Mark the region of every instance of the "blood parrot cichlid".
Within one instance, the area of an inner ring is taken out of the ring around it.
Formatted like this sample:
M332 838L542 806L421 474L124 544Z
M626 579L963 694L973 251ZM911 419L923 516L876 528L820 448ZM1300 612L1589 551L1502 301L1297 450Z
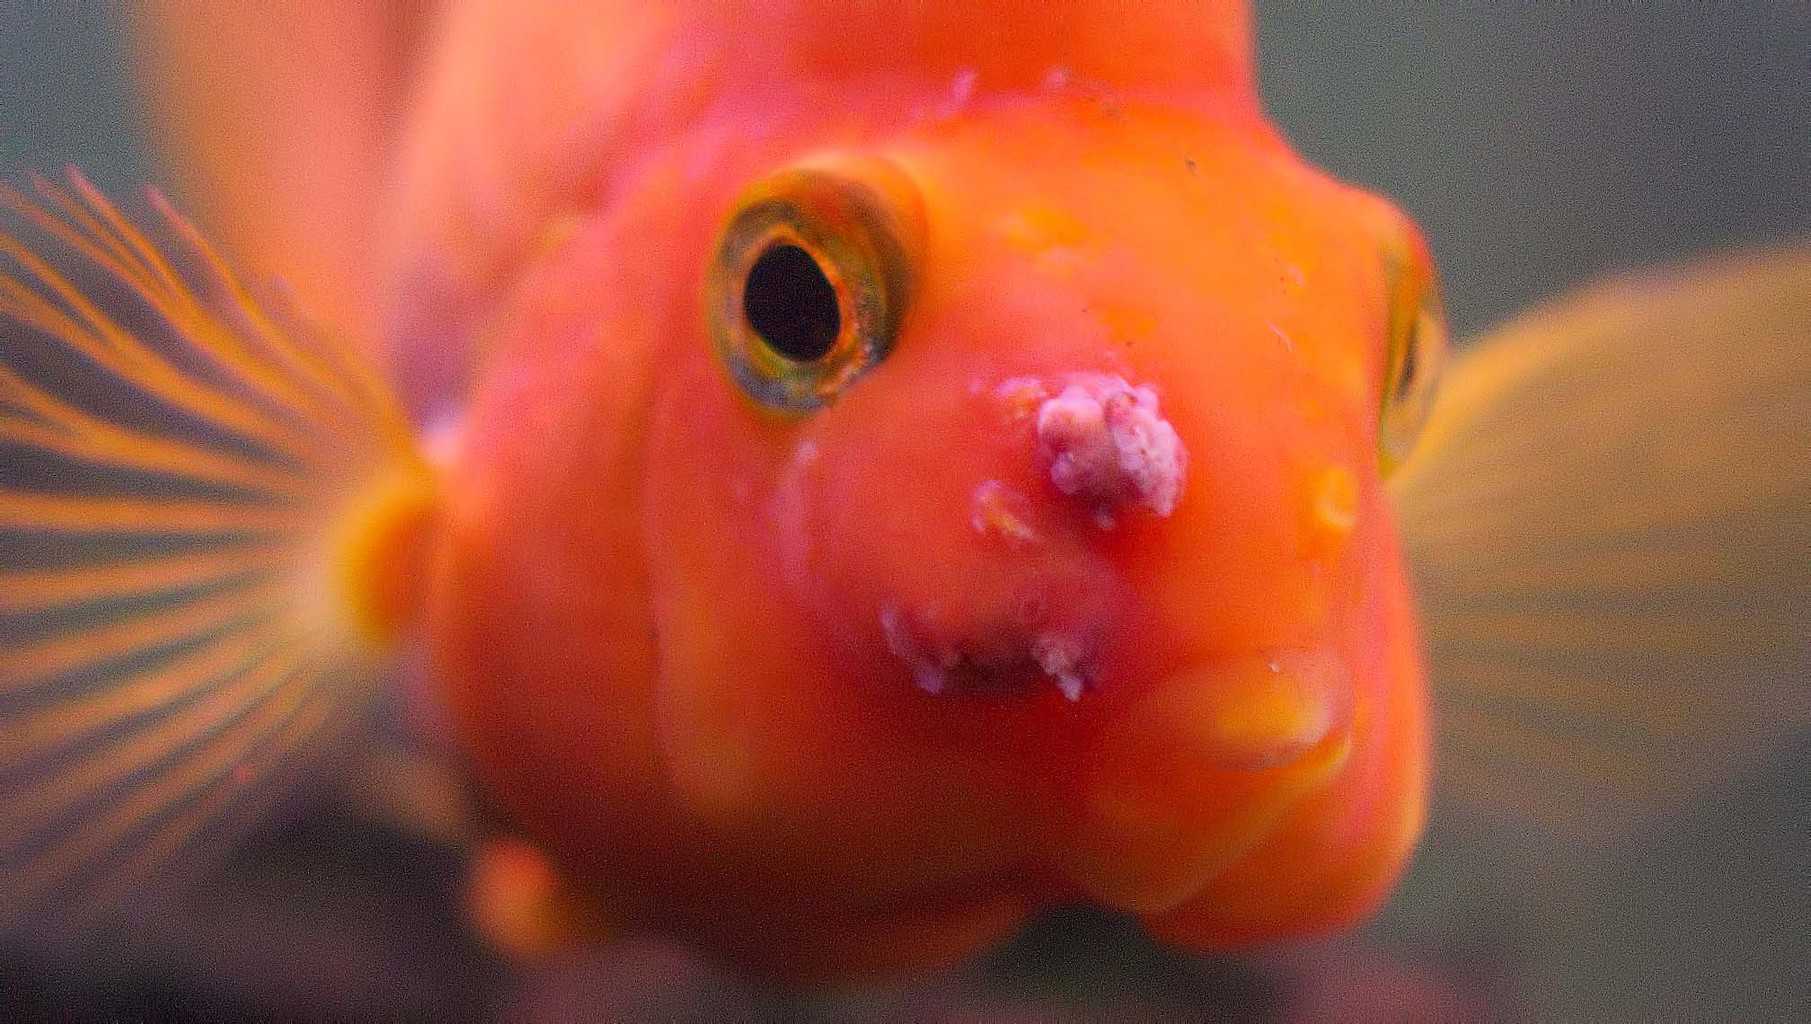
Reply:
M1385 898L1422 830L1430 782L1430 664L1443 786L1474 805L1560 829L1615 829L1683 797L1805 723L1804 663L1806 452L1778 446L1811 430L1811 258L1792 252L1616 286L1508 328L1458 359L1435 408L1447 338L1427 246L1394 206L1304 164L1263 116L1252 83L1248 13L1236 3L567 5L470 0L424 19L331 4L272 13L211 4L208 31L153 4L139 25L177 159L237 258L280 275L282 290L244 276L168 203L141 229L78 176L3 196L16 218L1 279L0 520L0 921L8 935L78 929L176 879L280 800L290 780L337 749L392 679L444 714L463 764L511 840L480 856L475 898L488 931L542 945L642 929L680 935L752 971L809 979L925 968L972 953L1050 905L1088 900L1138 917L1164 941L1210 951L1319 933L1359 921ZM1566 741L1569 722L1614 723L1610 742Z

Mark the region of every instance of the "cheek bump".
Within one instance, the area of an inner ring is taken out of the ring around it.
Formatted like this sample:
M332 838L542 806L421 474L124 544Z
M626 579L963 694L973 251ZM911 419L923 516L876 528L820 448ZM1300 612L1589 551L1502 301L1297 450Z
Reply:
M1155 391L1148 387L1135 387L1120 377L1100 374L1075 374L1057 395L1044 399L1036 412L1037 449L1057 490L1089 506L1100 528L1112 528L1122 507L1142 507L1161 517L1171 515L1180 499L1186 472L1187 452L1174 426L1162 415Z

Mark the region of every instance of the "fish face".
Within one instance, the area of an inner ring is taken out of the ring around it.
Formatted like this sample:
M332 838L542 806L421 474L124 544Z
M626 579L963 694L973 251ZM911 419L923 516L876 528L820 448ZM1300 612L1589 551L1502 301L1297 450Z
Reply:
M1399 217L1307 168L1252 122L1073 96L1003 101L847 148L727 162L720 207L678 194L644 205L639 216L685 225L646 243L644 268L608 274L612 324L637 335L498 360L514 397L479 401L473 416L481 492L540 510L517 534L475 515L462 576L545 629L538 650L497 638L498 608L459 611L460 661L547 700L576 673L611 711L572 709L549 740L542 714L477 730L584 763L557 787L515 777L563 810L539 819L568 861L692 905L693 926L746 953L751 928L812 930L826 903L859 920L885 920L928 902L968 929L979 915L995 930L1032 905L1082 895L1162 921L1245 862L1312 849L1383 848L1376 865L1314 905L1240 924L1245 939L1298 931L1358 912L1396 868L1419 821L1420 669L1380 484L1379 427L1398 299L1387 252ZM600 422L598 402L623 406L607 440L569 453L564 432ZM523 439L524 401L547 404L546 430ZM632 828L597 823L626 801L643 815ZM752 918L714 913L728 886ZM667 849L650 865L622 851ZM1300 861L1303 886L1327 865Z

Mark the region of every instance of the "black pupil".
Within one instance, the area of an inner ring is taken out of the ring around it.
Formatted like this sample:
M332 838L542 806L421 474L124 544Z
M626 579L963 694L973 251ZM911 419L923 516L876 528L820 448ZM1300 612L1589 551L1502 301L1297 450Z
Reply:
M814 257L803 248L789 244L777 244L767 248L750 269L744 291L744 312L750 326L779 355L797 362L813 362L830 353L841 330L841 314L835 289Z

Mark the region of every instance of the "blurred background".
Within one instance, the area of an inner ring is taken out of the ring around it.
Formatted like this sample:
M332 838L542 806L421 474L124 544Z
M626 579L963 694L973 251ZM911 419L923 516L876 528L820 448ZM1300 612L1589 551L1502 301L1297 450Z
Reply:
M0 1016L94 1018L569 1018L1072 1019L1811 1019L1811 740L1801 739L1753 776L1613 847L1580 848L1537 836L1504 834L1440 806L1403 890L1361 935L1311 948L1219 962L1162 954L1118 921L1078 912L1057 915L959 975L908 989L809 996L750 990L673 950L639 945L526 972L492 959L466 933L451 894L461 867L456 852L402 834L331 796L254 842L191 920L173 920L163 938L97 969L0 958ZM1261 82L1271 114L1305 154L1340 176L1395 196L1427 232L1444 277L1448 310L1460 335L1477 332L1538 300L1602 274L1715 250L1811 237L1811 3L1258 5ZM0 2L0 175L78 164L112 192L152 179L112 5L55 0Z

